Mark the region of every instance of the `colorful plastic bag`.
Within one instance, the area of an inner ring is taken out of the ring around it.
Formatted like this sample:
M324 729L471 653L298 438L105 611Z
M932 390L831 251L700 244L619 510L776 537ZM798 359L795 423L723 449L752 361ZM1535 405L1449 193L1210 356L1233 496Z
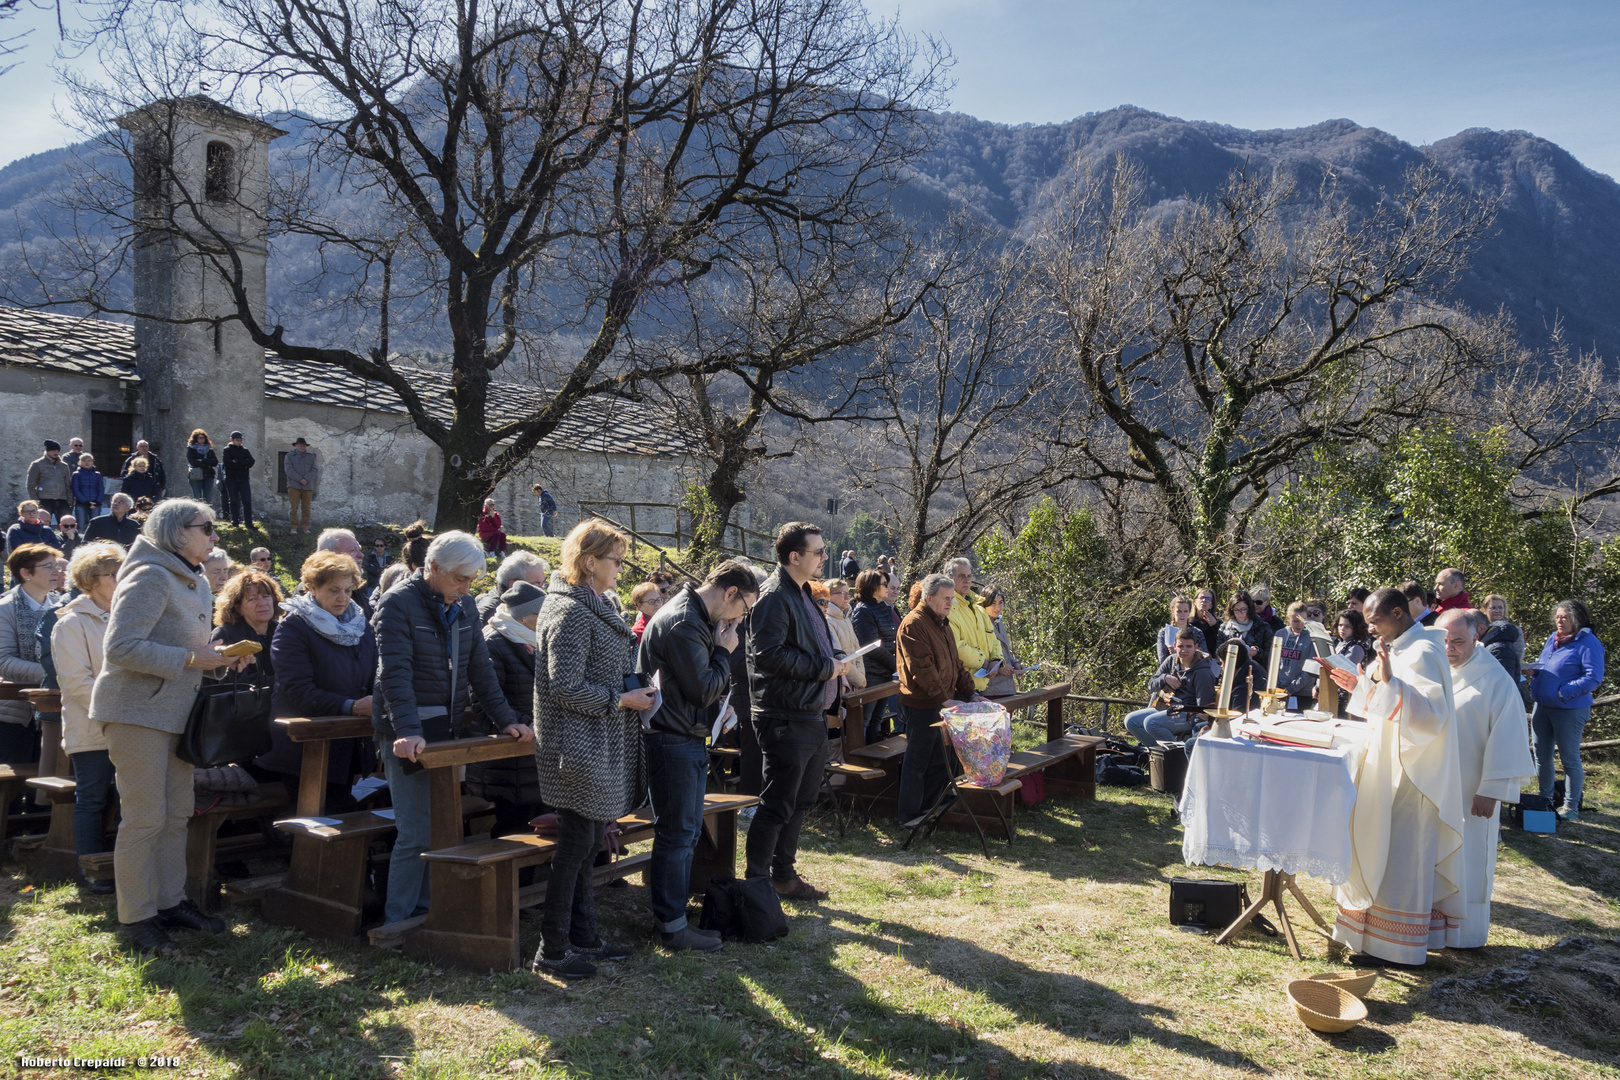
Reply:
M992 702L971 702L941 709L941 717L945 720L958 757L962 764L966 781L974 785L992 787L999 784L1005 772L1010 755L1011 719L1005 708Z

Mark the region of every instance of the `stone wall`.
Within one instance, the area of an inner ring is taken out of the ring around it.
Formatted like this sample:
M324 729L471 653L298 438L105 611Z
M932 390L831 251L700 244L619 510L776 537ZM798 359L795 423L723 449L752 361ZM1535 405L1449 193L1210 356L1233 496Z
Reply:
M0 367L0 442L5 462L0 488L6 525L15 519L15 506L26 498L26 476L29 463L42 455L44 438L56 439L66 451L69 438L80 437L91 447L91 411L134 413L138 411L138 393L134 386L127 388L119 380L7 365ZM115 476L123 462L97 462L101 471ZM135 423L136 438L143 437L138 416ZM179 483L184 490L184 474L182 469Z
M441 467L440 451L403 416L269 398L266 403L266 449L252 448L261 464L254 482L255 505L276 520L286 520L287 498L274 490L276 453L290 450L295 437L306 437L321 466L321 478L312 506L312 518L322 522L383 522L405 524L421 516L432 527ZM639 502L673 504L679 501L690 464L687 458L540 450L527 466L498 486L494 496L506 530L511 534L540 535L538 500L530 491L534 482L545 485L559 504L558 534L579 520L579 505ZM636 508L637 529L674 530L673 512ZM628 522L628 507L620 519Z

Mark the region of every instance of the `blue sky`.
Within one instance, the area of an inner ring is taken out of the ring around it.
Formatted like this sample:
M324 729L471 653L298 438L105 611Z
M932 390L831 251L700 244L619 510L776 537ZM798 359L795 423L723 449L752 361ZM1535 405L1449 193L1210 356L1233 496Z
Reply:
M941 37L954 53L952 108L985 119L1011 123L1053 122L1127 103L1177 116L1251 128L1296 127L1342 116L1421 145L1469 127L1528 130L1564 146L1590 167L1620 178L1620 0L1369 0L1339 5L1307 0L869 0L874 14L897 14L908 29ZM14 70L0 76L0 114L6 117L0 164L76 138L52 113L64 105L52 73L54 12L29 11L12 26L35 27Z

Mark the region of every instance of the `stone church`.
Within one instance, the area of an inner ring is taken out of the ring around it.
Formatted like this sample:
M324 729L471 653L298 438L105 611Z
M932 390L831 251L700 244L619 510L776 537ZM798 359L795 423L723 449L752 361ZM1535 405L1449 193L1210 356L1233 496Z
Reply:
M298 437L307 439L321 466L311 516L324 523L432 521L442 462L437 446L415 430L397 394L330 365L287 361L254 345L237 323L214 320L235 310L218 275L160 229L137 237L133 283L136 309L165 317L127 323L0 307L0 443L9 461L0 492L11 507L23 499L27 463L41 454L43 439L82 438L103 472L114 476L137 439L146 438L165 461L169 494L187 494L183 450L193 428L206 429L217 451L237 429L257 459L252 487L257 516L285 522L288 505L280 462ZM582 502L655 536L675 531L675 505L694 466L686 442L669 428L650 428L640 406L593 398L580 405L494 493L508 533L539 534L541 521L531 485L540 482L558 499L563 524L576 521ZM192 211L229 238L243 259L243 276L259 312L265 304L268 149L281 130L203 97L156 104L122 119L140 154L143 140L158 137L171 141L180 188L203 195ZM501 382L491 388L491 424L524 414L548 397L542 388ZM447 423L449 372L397 362ZM137 176L137 215L186 212L153 202L171 195ZM218 192L223 177L233 177L234 192Z

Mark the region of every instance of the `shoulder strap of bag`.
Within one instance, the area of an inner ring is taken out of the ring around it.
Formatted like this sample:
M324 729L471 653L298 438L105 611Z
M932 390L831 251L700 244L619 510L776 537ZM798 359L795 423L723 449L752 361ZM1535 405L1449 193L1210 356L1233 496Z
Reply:
M447 703L447 713L453 713L455 704L456 682L456 672L459 655L459 644L462 620L459 616L450 626L449 673L449 695ZM453 733L460 727L459 716L448 715L450 729Z

